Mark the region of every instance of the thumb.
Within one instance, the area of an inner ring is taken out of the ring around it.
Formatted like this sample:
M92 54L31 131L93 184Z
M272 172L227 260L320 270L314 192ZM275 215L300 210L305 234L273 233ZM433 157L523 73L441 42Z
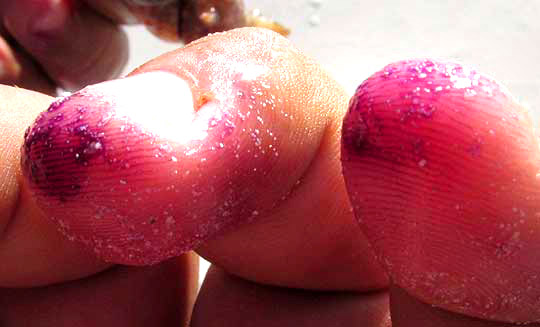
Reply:
M144 66L127 78L91 86L56 103L38 117L27 133L23 150L22 164L28 187L36 194L38 204L71 236L91 246L101 257L118 263L141 264L153 263L193 248L202 241L234 225L252 220L273 206L293 187L308 163L300 159L315 151L322 128L323 119L314 118L312 138L303 137L311 130L297 132L292 128L293 122L306 119L298 104L290 105L299 89L293 86L292 76L274 68L280 65L287 67L300 58L290 51L286 40L266 31L255 33L243 30L203 39L175 52L163 56ZM286 141L289 137L309 144L301 149L307 152L305 156L290 158L295 143ZM273 96L280 87L293 90L286 99ZM266 189L264 196L255 195L254 189ZM265 43L272 44L261 51L260 45Z
M107 261L138 265L155 263L194 248L227 271L255 281L300 288L370 290L386 287L386 277L377 265L364 238L354 222L341 173L339 158L340 127L347 100L345 93L315 62L304 55L286 39L267 30L246 28L213 35L152 60L126 78L91 86L53 105L39 117L27 133L22 160L26 186L35 194L39 207L72 238L80 241Z
M356 215L364 231L389 273L397 290L392 293L392 311L396 313L393 326L419 326L418 321L424 321L422 326L457 326L452 314L439 315L440 310L430 306L412 305L416 299L454 313L501 322L497 326L540 320L539 306L540 288L537 279L540 272L540 227L537 221L540 210L539 176L540 166L538 142L529 114L496 82L475 71L457 64L416 60L396 63L375 74L359 87L344 121L342 145L342 158L347 187ZM495 326L491 323L477 322L474 326Z

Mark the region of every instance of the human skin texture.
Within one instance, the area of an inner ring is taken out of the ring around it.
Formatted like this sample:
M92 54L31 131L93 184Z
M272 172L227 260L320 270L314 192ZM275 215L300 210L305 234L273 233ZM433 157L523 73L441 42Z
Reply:
M344 326L391 327L388 299L387 291L365 293L353 292L318 292L294 289L275 287L247 281L229 274L215 266L210 266L198 296L190 325L194 327L215 327L236 326L240 327L257 326L271 327L290 326L310 326L315 327Z
M253 281L281 286L331 290L372 290L387 287L386 275L377 264L355 222L345 189L339 158L341 120L346 109L347 94L317 64L292 46L288 40L268 30L247 28L211 36L155 59L137 70L128 78L92 86L54 104L39 117L27 133L22 151L23 186L35 200L44 215L51 218L71 239L80 241L108 262L138 265L152 264L192 249L234 274Z
M537 278L540 271L539 251L540 171L538 142L530 116L505 89L493 80L472 69L453 63L428 60L410 60L391 64L373 75L360 85L350 103L349 110L343 122L342 153L343 173L357 220L395 284L420 300L451 311L485 319L522 323L539 320L540 288Z
M25 174L41 205L69 236L91 245L100 257L117 263L150 264L187 251L230 225L250 221L273 207L294 183L276 175L291 163L279 155L289 144L280 139L286 135L292 120L288 113L283 111L283 100L272 95L279 84L265 82L274 71L269 67L289 55L276 49L259 55L256 62L251 55L237 57L232 51L224 54L191 44L180 59L187 62L176 72L153 72L92 86L56 102L40 115L26 133L21 163ZM253 191L256 186L269 190L267 197L257 197ZM162 101L160 97L177 92L178 102ZM299 161L290 172L298 175L307 163ZM208 50L206 58L197 57L197 63L190 65L196 53ZM211 69L225 60L232 61L215 73ZM281 182L284 188L272 187ZM147 89L155 84L159 90ZM156 83L152 83L152 76L156 75ZM142 77L148 82L138 83Z

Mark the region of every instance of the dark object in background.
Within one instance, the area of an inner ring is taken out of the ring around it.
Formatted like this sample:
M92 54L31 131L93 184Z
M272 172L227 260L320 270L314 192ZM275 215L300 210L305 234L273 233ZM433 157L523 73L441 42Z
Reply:
M281 25L260 15L258 9L246 13L242 0L124 0L127 6L141 23L145 24L152 33L165 40L172 41L181 41L187 43L212 33L224 31L235 28L249 26L269 28L285 36L289 34L289 30Z

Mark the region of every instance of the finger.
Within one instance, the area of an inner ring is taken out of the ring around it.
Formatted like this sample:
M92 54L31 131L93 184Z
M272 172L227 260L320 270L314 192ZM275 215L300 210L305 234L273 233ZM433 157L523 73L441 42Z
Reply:
M86 279L38 288L22 289L0 289L0 321L3 327L25 326L56 327L73 326L90 327L99 326L108 327L131 326L187 326L197 290L196 265L196 257L192 254L188 254L150 267L139 268L118 266Z
M132 77L90 87L70 97L41 115L26 138L23 161L27 187L35 196L41 207L62 226L67 234L91 247L105 260L133 264L148 264L207 243L199 249L207 257L232 272L253 280L288 286L328 289L372 289L385 287L386 280L353 220L342 177L338 158L340 122L347 100L343 91L318 65L295 49L289 41L272 32L256 29L239 29L200 40L182 49L164 55L139 68ZM59 114L64 120L56 121Z
M77 244L68 241L57 231L57 227L50 222L36 206L31 196L20 187L20 149L23 139L24 130L35 118L39 112L46 108L51 103L52 98L34 92L4 86L0 86L0 133L2 141L0 147L0 287L8 287L41 285L79 278L102 270L109 266L100 260Z
M0 37L0 82L5 85L4 81L8 81L14 79L19 75L21 68L15 57L15 55L6 41L3 37ZM1 28L0 31L1 34Z
M14 85L47 94L55 94L56 88L50 80L29 56L18 46L12 42L11 45L7 40L10 38L0 26L0 84L10 85Z
M16 40L43 68L52 79L66 89L78 89L85 85L109 79L118 75L126 62L127 58L127 38L120 28L108 19L99 15L78 2L63 0L29 1L16 1L2 0L0 4L3 22L8 31Z
M406 293L403 289L396 287L392 287L390 293L392 327L415 327L419 326L426 327L500 327L523 326L536 327L540 326L540 323L516 324L503 323L495 321L489 321L460 314L437 308L432 305L420 301L416 298Z
M248 326L268 327L275 326L308 326L312 327L323 326L348 326L391 327L388 304L388 297L386 292L379 292L364 294L355 293L323 292L306 291L266 286L246 281L228 274L213 265L208 272L200 292L194 309L191 323L191 327Z
M395 284L422 301L450 311L484 319L521 323L540 320L539 302L540 288L536 280L540 270L537 254L540 249L540 226L537 221L540 210L539 191L540 152L530 116L503 87L480 73L457 64L422 60L398 62L375 74L360 86L351 103L343 128L343 168L351 200L364 231L389 272Z

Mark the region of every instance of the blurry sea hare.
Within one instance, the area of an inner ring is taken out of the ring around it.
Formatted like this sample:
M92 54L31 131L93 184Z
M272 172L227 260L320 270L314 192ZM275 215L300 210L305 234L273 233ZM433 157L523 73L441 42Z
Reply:
M283 26L262 16L258 10L246 11L242 0L124 0L125 3L141 23L145 24L152 33L165 40L174 41L180 41L187 43L212 33L224 31L236 28L250 26L267 28L286 36L290 31Z

